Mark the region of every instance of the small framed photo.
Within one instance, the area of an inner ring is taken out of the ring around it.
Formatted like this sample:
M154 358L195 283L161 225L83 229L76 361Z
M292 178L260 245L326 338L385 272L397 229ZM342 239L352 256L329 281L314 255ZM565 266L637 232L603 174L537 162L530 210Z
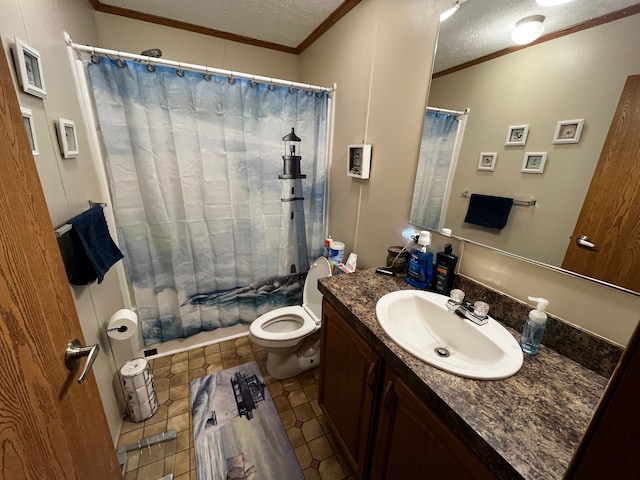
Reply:
M14 54L19 81L24 92L42 98L47 98L40 55L35 49L15 36L15 47Z
M21 107L22 118L24 123L33 156L39 156L38 146L33 119L33 114L31 110L27 108Z
M59 118L57 122L57 130L61 153L65 159L73 158L77 157L79 153L76 129L75 122L63 118Z
M517 126L509 126L505 143L506 146L524 146L527 140L529 125L519 125Z
M547 157L547 152L527 152L524 157L522 166L521 171L523 173L535 173L539 174L543 173Z
M479 158L477 168L477 170L488 171L494 171L497 157L497 152L481 152Z
M348 146L348 169L347 174L352 177L364 179L368 179L370 175L370 167L372 147L370 144L357 144Z
M584 123L584 119L577 119L573 120L558 121L555 131L552 143L555 144L575 144L579 142Z

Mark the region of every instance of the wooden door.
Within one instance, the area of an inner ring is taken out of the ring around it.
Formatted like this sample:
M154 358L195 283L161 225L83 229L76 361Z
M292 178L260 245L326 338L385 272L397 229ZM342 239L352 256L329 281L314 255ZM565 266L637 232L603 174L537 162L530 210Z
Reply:
M414 393L391 369L386 368L383 382L384 388L379 409L378 424L372 457L371 480L414 479L426 479L487 480L496 478L488 469L466 446Z
M566 269L636 291L640 290L640 192L640 74L628 77L591 183L562 265ZM592 249L579 246L575 241L584 234L596 246Z
M78 371L70 372L64 366L64 354L67 343L74 338L83 339L76 311L31 152L6 57L0 53L0 347L0 443L2 450L0 457L0 479L115 479L121 477L115 452L93 374L82 385L77 382Z
M341 316L332 306L323 300L321 354L321 370L319 394L319 404L325 414L325 418L352 467L357 478L366 478L369 453L370 435L373 424L373 417L378 386L381 360L373 350Z

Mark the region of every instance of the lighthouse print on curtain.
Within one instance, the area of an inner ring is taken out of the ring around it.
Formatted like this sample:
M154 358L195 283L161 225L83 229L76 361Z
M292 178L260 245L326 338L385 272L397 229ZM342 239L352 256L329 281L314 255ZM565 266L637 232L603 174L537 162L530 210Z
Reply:
M272 309L300 303L302 287L310 260L322 254L325 225L326 146L328 94L263 84L241 79L209 75L160 66L150 69L138 62L121 62L101 57L98 63L89 63L87 70L93 92L120 244L131 282L146 345L251 321ZM292 133L301 140L293 153L284 137Z

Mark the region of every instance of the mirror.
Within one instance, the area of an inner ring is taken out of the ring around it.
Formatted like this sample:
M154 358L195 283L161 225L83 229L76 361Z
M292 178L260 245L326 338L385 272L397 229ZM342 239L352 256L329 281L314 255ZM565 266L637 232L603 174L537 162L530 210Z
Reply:
M443 76L433 75L428 106L460 111L470 108L448 192L448 204L440 226L452 229L454 235L554 267L561 266L627 77L640 72L640 59L629 46L640 43L640 15L636 14L534 45ZM463 222L470 202L465 192L512 198L519 202L511 208L506 226L501 229L490 229ZM582 130L572 143L562 142L563 122L580 123ZM510 141L509 134L526 125L528 132L525 143ZM542 169L537 163L533 169L531 162L542 155L546 158ZM495 154L495 158L482 158L488 154ZM485 167L493 162L493 170ZM535 206L526 204L535 199ZM573 8L581 8L577 1Z

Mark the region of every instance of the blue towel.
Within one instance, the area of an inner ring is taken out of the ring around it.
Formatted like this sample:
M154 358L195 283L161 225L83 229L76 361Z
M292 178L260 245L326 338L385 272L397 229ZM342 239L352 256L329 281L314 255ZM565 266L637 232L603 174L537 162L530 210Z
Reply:
M511 208L513 204L513 199L509 198L475 194L471 194L468 210L464 222L494 229L501 229L506 225Z
M82 213L68 221L73 227L70 233L74 249L74 255L72 271L70 277L70 283L77 285L85 285L96 279L101 283L107 271L118 261L123 258L123 255L111 238L102 207L97 205Z

